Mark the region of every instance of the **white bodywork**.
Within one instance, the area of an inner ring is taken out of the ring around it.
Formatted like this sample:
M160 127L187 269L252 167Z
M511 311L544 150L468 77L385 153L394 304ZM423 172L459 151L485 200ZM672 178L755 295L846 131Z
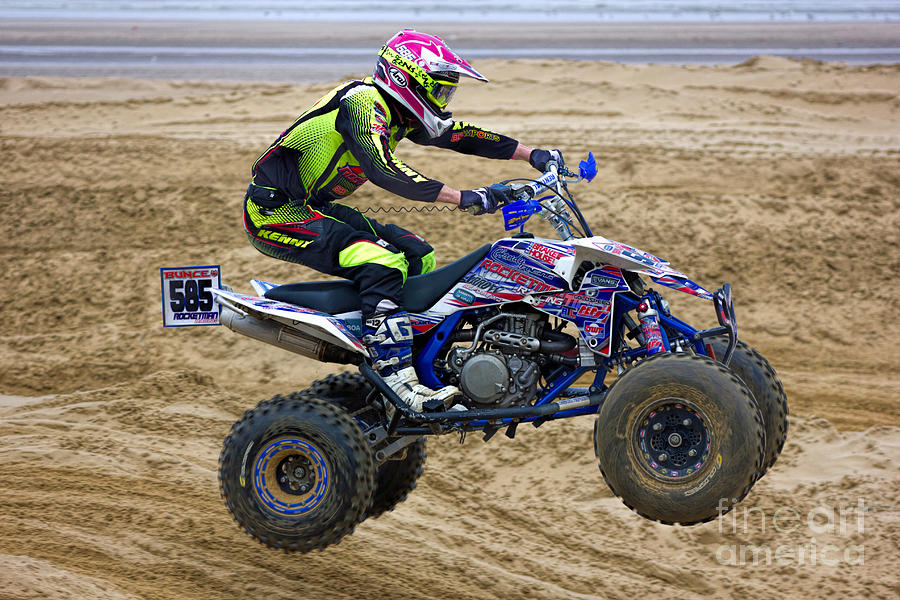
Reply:
M220 289L211 290L217 301L237 312L247 313L257 318L272 319L310 336L360 354L367 355L363 345L344 325L341 319L318 311L266 298L236 293Z
M574 274L574 268L585 260L609 265L648 276L658 283L705 299L712 299L712 294L697 284L688 279L686 275L670 267L668 261L639 249L601 236L594 236L589 238L575 239L567 241L575 250L574 261L568 265L569 273L561 274L571 285Z

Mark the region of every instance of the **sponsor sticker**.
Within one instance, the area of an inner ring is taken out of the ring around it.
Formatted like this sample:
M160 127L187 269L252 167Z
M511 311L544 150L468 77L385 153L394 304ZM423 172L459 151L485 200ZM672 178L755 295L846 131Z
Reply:
M626 258L639 263L652 267L658 267L665 264L665 261L651 254L622 243L611 241L605 242L590 242L596 247L605 252Z
M357 186L361 185L367 181L367 178L362 168L356 165L352 165L348 163L337 168L338 173L350 183Z
M491 250L490 256L494 259L519 266L525 265L525 259L523 255L507 248L501 247L497 247Z
M206 265L204 266L178 267L160 267L163 320L163 327L219 325L219 308L213 299L212 289L221 288L221 275L219 265Z
M463 131L454 132L451 136L451 142L457 142L466 137L472 137L480 139L484 139L490 141L499 141L500 139L499 135L486 131L478 129L467 129Z
M510 231L524 225L532 215L541 208L536 202L519 200L508 204L502 208L502 212L504 219L504 227L506 231Z
M453 297L459 301L465 304L470 305L474 303L476 299L474 294L466 290L462 289L456 289L453 293Z
M489 259L484 259L480 266L488 271L497 275L502 278L510 280L524 287L526 291L544 292L558 289L539 279L520 272L508 266Z
M592 273L590 276L590 282L591 284L599 287L613 289L619 287L621 280L618 278Z
M398 87L405 88L407 87L407 78L406 74L395 66L391 66L389 69L389 77Z
M537 243L533 243L530 248L528 254L540 261L554 266L558 260L566 255L566 254L548 246Z
M464 285L484 293L491 294L505 291L507 288L501 283L489 280L483 277L470 275L461 283Z
M590 323L584 326L584 330L587 335L594 337L601 335L604 329L599 325L595 323Z
M589 304L582 304L577 310L577 316L582 316L590 318L598 318L607 315L610 309L608 305L600 306Z

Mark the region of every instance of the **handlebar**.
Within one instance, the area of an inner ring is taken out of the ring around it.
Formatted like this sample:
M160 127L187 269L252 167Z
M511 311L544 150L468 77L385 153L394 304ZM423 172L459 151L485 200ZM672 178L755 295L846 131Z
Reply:
M533 198L546 191L552 191L558 193L562 193L562 184L576 183L582 180L579 175L570 171L564 167L560 170L556 161L548 161L547 168L542 176L535 180L530 181L526 183L514 184L512 186L515 198L524 200ZM561 179L560 174L564 177L574 177L574 179Z
M573 228L582 236L592 236L590 229L568 190L567 185L585 180L591 181L596 174L596 164L592 153L588 153L588 159L579 163L579 173L574 173L564 166L560 167L556 161L549 161L543 174L537 179L508 180L501 183L506 185L511 184L512 197L502 204L506 230L522 227L531 215L537 213L541 218L550 222L562 240L574 239ZM534 199L544 193L549 195Z

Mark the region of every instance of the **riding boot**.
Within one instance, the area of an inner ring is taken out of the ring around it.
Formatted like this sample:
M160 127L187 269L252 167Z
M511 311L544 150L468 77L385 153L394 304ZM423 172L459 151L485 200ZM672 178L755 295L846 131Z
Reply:
M404 310L387 314L379 313L363 319L363 339L373 360L373 367L397 395L416 412L421 412L424 403L434 399L444 403L445 408L449 408L454 397L460 393L455 386L447 386L435 391L419 383L417 375L412 365L412 329L408 315Z

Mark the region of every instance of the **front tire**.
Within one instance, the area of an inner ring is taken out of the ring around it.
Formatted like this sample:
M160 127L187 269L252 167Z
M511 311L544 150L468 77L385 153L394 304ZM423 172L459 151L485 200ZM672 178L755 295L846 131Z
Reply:
M788 407L786 395L774 369L762 355L742 341L738 340L728 368L738 376L748 387L759 405L766 428L766 450L760 478L775 463L782 450L786 440L788 427ZM727 348L728 340L726 336L717 336L708 340L716 357L723 357Z
M745 385L720 364L708 358L679 353L657 355L641 362L621 376L610 388L598 414L594 430L594 444L601 471L610 488L628 507L647 518L665 523L689 525L710 520L727 512L749 492L761 469L765 445L765 430L757 403Z
M371 450L358 427L343 410L319 398L294 394L287 397L278 396L248 411L234 424L221 452L219 472L220 489L226 505L240 526L250 535L267 546L291 552L306 552L335 544L351 532L366 515L374 486L374 462Z

